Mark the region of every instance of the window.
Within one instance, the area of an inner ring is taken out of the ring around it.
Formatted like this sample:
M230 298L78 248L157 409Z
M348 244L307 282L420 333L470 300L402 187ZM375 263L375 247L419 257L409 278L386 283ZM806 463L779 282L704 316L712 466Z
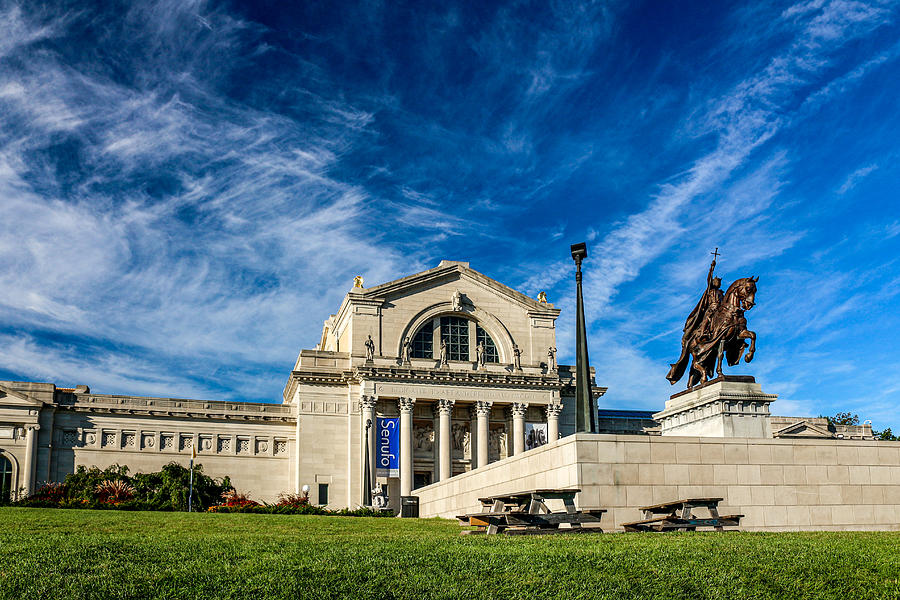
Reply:
M489 335L480 325L476 325L476 343L483 343L485 351L485 363L499 363L499 355L495 343Z
M417 489L431 484L431 472L414 472L414 482L413 489Z
M456 361L476 361L476 347L478 343L483 343L485 350L485 363L500 363L499 351L496 344L490 336L478 323L461 317L451 316L445 316L438 319L430 320L423 324L412 339L411 358L439 359L439 353L434 341L434 327L440 325L440 338L448 345L448 359ZM474 336L470 336L470 327L475 324Z
M413 339L411 356L414 358L433 358L433 342L432 321L428 321L418 332Z
M4 456L0 454L0 504L3 504L11 500L12 484L12 463Z
M328 504L328 483L318 483L318 504L323 505Z
M469 345L469 323L467 319L456 317L441 317L440 323L441 331L441 339L447 343L448 349L448 359L453 360L466 361L470 360Z

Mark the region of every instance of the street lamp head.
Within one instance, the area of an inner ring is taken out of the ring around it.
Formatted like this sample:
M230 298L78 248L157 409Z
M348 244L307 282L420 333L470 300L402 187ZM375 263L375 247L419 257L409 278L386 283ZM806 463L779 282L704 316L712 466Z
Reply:
M587 257L586 243L583 242L581 243L571 245L571 254L574 260L578 263L583 259Z

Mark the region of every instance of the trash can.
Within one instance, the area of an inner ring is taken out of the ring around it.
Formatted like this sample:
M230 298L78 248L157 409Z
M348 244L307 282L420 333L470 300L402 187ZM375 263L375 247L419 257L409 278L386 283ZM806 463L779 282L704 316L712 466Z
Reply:
M401 496L400 517L407 518L419 518L419 500L417 496Z

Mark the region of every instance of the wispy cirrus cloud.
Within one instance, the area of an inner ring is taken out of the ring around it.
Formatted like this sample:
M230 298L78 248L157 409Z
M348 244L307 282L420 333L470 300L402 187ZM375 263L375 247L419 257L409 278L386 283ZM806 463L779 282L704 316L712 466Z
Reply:
M841 49L892 21L891 6L838 2L799 3L783 12L778 32L792 28L792 38L770 57L763 67L691 112L682 130L712 149L699 155L685 171L658 184L658 190L647 206L611 225L605 232L594 229L586 288L589 318L594 321L592 359L611 391L605 403L633 402L656 407L669 389L663 378L666 365L642 349L645 338L660 339L659 330L667 331L674 360L683 319L702 288L702 276L707 266L695 247L728 245L725 263L731 270L772 259L798 243L805 233L794 219L779 219L778 212L789 211L790 202L781 197L793 159L777 138L808 116L805 107L831 100L890 59L892 50L866 60L845 75L835 75L832 68ZM830 297L819 305L827 310L814 321L824 327L859 307L854 298L840 302L840 286L829 285ZM572 270L567 261L559 261L530 277L524 285L531 288L555 285ZM658 291L650 306L640 304L649 297L644 293L635 300L617 301L618 295L640 276L641 285ZM875 169L865 167L847 176L841 188L845 191ZM644 270L660 261L664 264L665 278ZM569 313L574 307L571 295L564 291L561 303ZM572 341L571 323L562 323L561 338ZM686 294L667 289L674 282L691 291ZM690 253L683 257L666 256L686 250ZM815 290L815 280L806 283Z
M875 341L892 326L889 293L876 274L894 274L890 182L895 179L891 75L897 70L897 2L817 1L778 5L711 5L699 16L679 6L592 2L416 5L393 3L260 7L157 0L114 11L105 5L0 3L0 216L17 235L0 239L0 331L12 353L1 367L15 377L66 377L104 391L275 399L298 348L314 345L321 325L358 273L371 285L433 266L442 258L459 259L531 295L545 288L563 312L557 342L562 360L571 357L573 296L567 243L590 241L586 280L593 360L611 405L656 408L671 390L662 377L676 350L684 315L702 288L708 251L719 245L724 279L761 274L760 303L749 317L763 345L751 372L782 387L786 407L826 405L869 383L849 373L837 346L891 365L891 358L855 339L854 330ZM827 381L828 400L814 400L809 390L824 390Z
M205 12L202 4L161 3L133 7L124 19L104 24L147 45L142 56L127 56L106 45L121 38L98 41L95 49L107 59L85 65L67 60L52 42L82 17L78 15L28 16L16 5L5 7L4 75L0 77L3 137L0 141L0 216L14 236L1 241L3 270L0 308L9 327L132 346L131 352L169 357L155 360L157 387L192 393L216 389L210 372L169 376L171 360L199 364L214 361L238 371L244 362L289 364L303 337L314 337L319 323L306 321L286 336L284 327L309 310L327 316L357 272L386 280L412 263L390 248L378 249L378 237L362 233L368 193L328 173L372 119L365 111L343 100L319 98L322 120L303 123L272 110L235 102L216 88L229 71L227 57L239 63L243 54L259 45L258 28L220 13ZM75 372L75 362L89 375L99 363L113 370L100 379L117 388L129 378L129 361L105 360L93 350L81 359L71 358L62 376ZM35 362L34 343L9 345L7 370ZM118 65L132 70L124 79L115 72Z

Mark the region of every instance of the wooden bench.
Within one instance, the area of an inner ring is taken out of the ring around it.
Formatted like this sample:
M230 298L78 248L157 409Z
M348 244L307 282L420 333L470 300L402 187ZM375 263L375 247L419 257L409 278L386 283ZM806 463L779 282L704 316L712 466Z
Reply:
M699 527L711 527L718 531L724 531L724 527L736 527L740 525L740 520L744 515L739 514L722 516L718 515L718 504L724 498L691 498L642 507L643 520L623 524L625 531L694 531ZM698 517L693 514L694 509L699 507L707 509L709 517Z
M459 524L465 526L474 526L479 529L461 532L465 534L495 534L499 533L518 534L568 533L584 531L603 532L599 525L605 509L578 511L574 504L574 495L581 491L577 489L560 490L556 489L542 489L510 494L503 494L479 499L483 508L482 512L458 516ZM561 500L565 510L561 512L553 512L547 505L548 500ZM560 525L569 525L561 529Z

